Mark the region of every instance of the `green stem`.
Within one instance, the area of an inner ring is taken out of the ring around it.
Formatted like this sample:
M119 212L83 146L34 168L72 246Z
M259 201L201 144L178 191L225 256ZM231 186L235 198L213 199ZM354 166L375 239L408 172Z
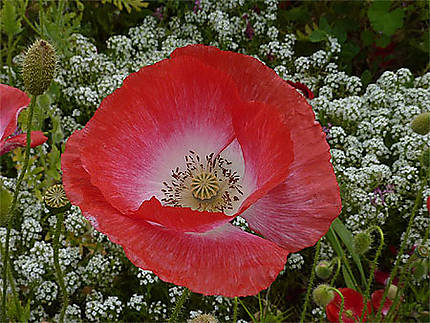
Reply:
M338 294L340 296L341 300L341 305L339 311L339 323L343 323L342 317L344 308L344 297L342 293L337 289L332 287L332 288L329 289L332 290Z
M336 271L330 283L330 286L333 286L338 275L339 275L341 266L341 262L339 257L335 257L337 266L336 267Z
M304 321L307 308L308 305L312 287L315 276L315 270L318 260L320 251L321 243L322 242L318 241L315 254L309 283L308 284L307 290L305 298L305 302L301 315L300 323L303 323Z
M236 297L234 297L234 301L233 316L233 321L234 323L237 322L237 318L238 306L238 298Z
M27 122L27 127L26 146L24 164L23 168L17 182L15 189L11 207L7 221L8 221L7 225L6 236L5 249L3 261L3 271L2 275L3 283L3 291L1 313L1 322L7 321L6 316L6 301L7 279L8 266L9 256L9 247L10 233L12 226L12 222L14 214L16 211L17 202L19 193L19 190L23 180L28 168L30 152L31 134L31 127L33 115L34 106L36 98L32 96L29 107L29 114Z
M368 281L364 295L364 304L367 304L367 302L369 298L370 287L372 283L374 277L374 273L376 268L377 262L378 259L381 254L384 243L384 236L383 232L380 227L375 225L375 226L370 227L367 231L369 234L373 231L377 231L380 235L380 242L374 258L372 262L371 261L370 274L368 280ZM364 306L361 315L360 322L363 322L366 310L366 306Z
M171 323L177 322L177 317L181 310L190 293L190 291L189 289L185 287L183 292L179 299L178 300L172 313L171 317L170 317L168 322Z
M256 319L255 318L248 309L242 301L238 298L238 300L247 313L251 319L253 323L256 323Z
M58 282L63 295L63 303L62 308L60 313L59 322L63 323L66 309L68 305L68 295L66 287L64 282L64 278L59 261L59 239L64 218L64 214L62 213L57 214L57 218L56 229L53 243L54 253L54 264L56 272Z
M381 319L383 307L385 303L389 288L396 274L398 269L401 262L401 256L403 255L406 245L412 226L414 219L422 198L422 194L425 186L426 181L422 181L422 183L417 195L415 202L409 222L404 238L401 244L400 250L394 267L390 275L389 280L385 288L384 292L379 308L377 312L376 320L378 323Z

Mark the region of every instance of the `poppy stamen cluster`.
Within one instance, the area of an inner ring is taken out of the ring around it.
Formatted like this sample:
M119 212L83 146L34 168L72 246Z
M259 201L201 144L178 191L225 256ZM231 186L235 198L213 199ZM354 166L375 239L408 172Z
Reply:
M232 163L219 155L215 157L213 152L204 158L205 162L203 163L201 157L192 150L189 155L185 156L185 170L181 171L179 167L172 171L172 178L171 183L163 182L165 188L161 189L165 196L162 200L166 205L180 207L189 207L195 210L201 211L222 212L230 211L237 208L240 198L243 193L241 190L240 177L236 171L233 171L231 167Z

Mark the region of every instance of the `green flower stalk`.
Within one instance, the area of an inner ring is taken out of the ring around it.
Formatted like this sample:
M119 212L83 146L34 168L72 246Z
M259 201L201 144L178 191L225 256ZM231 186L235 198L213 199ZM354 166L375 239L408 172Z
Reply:
M27 92L35 96L43 94L49 87L54 76L56 65L56 55L54 47L45 40L36 40L30 47L26 53L22 69L23 80Z
M56 272L58 282L63 295L63 304L62 309L60 313L59 322L63 323L66 309L68 305L68 295L67 290L65 286L63 273L60 266L59 261L59 239L61 232L62 225L64 221L64 213L62 213L72 206L67 198L62 184L57 184L48 188L44 195L44 201L46 206L52 213L57 215L56 229L53 244L54 260L54 264Z

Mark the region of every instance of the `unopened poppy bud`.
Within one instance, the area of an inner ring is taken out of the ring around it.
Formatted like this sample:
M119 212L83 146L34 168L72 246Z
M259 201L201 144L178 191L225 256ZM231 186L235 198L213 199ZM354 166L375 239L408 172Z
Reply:
M396 285L391 284L388 290L388 291L387 295L388 299L393 300L395 299L397 292L398 289Z
M194 323L218 323L219 321L213 316L209 314L203 314L197 316L189 322Z
M372 240L371 235L367 232L361 232L354 236L354 240L353 244L354 250L358 255L362 255L366 253L369 249L372 242Z
M69 200L68 200L62 184L55 184L48 188L44 195L44 201L47 208L54 214L66 211L71 206Z
M326 284L322 284L320 285L314 289L313 294L313 299L316 304L323 307L327 306L333 299L334 297L334 293L332 289L333 288Z
M329 278L332 272L332 267L330 263L330 262L323 260L324 261L320 261L316 267L315 271L317 276L321 279L325 280Z
M22 71L24 84L27 92L35 96L42 94L48 89L53 78L56 66L56 55L55 50L51 44L44 40L36 40L30 47L25 55Z
M411 127L414 132L423 135L425 135L430 132L430 112L424 112L426 113L422 113L415 117L411 124Z

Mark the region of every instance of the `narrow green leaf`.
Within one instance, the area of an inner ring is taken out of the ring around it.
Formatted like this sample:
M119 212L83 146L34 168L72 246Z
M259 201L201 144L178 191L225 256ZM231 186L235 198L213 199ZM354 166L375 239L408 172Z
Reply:
M340 238L347 248L349 252L352 256L353 260L357 266L358 269L360 273L362 282L365 287L367 281L363 268L361 264L360 257L354 252L353 243L353 236L352 234L341 221L337 218L333 221L332 227L336 233Z

